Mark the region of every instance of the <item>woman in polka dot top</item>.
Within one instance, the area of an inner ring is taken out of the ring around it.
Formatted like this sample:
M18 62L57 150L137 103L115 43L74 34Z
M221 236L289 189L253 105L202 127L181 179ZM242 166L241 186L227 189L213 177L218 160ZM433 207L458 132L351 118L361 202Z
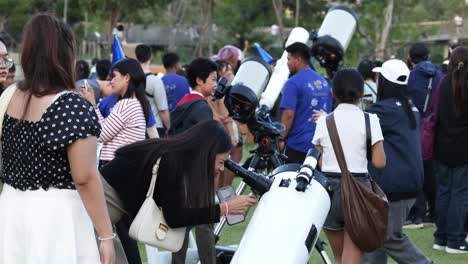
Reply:
M113 233L106 206L101 181L96 166L97 137L101 134L98 119L92 107L80 94L73 90L74 84L75 47L73 34L69 27L55 17L45 14L38 14L31 19L24 29L21 62L25 79L18 84L9 104L2 123L2 167L1 180L5 183L0 198L0 263L48 264L77 263L114 263ZM101 239L98 250L94 233L94 227Z

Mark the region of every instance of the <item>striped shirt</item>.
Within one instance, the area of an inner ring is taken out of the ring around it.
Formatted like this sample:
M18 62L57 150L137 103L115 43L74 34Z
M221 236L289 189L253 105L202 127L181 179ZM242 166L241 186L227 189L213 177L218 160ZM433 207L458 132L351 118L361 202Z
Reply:
M96 111L102 128L99 141L103 143L103 146L101 151L100 160L109 161L113 159L116 150L126 145L145 139L146 127L146 122L142 106L137 98L126 98L118 101L113 108L109 116L104 119L99 111L96 107Z

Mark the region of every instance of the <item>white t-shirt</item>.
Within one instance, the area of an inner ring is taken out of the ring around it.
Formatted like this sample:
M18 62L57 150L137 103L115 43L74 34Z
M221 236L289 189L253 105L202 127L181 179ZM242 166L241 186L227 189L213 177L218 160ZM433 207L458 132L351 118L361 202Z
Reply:
M341 103L334 111L334 116L338 133L342 146L347 165L350 172L355 173L367 173L367 160L366 137L365 120L364 113L355 105ZM324 172L341 173L328 132L326 124L326 115L323 115L317 122L315 134L312 143L323 147L322 160L322 171ZM372 145L383 140L383 137L378 117L374 114L369 114L371 133L371 141Z
M158 111L168 110L168 105L166 93L164 85L161 79L154 75L148 75L146 81L146 92L148 101L150 102L151 108L155 116L156 122L156 128L162 128L163 124Z

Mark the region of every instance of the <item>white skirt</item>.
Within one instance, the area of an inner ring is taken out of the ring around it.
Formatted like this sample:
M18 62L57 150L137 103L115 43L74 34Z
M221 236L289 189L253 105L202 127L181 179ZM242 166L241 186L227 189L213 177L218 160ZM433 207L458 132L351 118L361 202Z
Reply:
M54 188L48 190L20 191L4 183L0 198L0 263L5 264L94 264L100 263L100 259L92 223L86 211L80 196L76 190L61 190Z

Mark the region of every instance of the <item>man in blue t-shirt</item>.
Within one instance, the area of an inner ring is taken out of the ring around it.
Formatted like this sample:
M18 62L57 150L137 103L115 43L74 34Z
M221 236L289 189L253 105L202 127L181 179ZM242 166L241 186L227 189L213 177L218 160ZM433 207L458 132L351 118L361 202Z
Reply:
M169 111L171 112L175 109L177 104L180 100L185 95L190 93L190 87L186 78L181 76L176 73L179 68L179 62L180 58L177 54L172 52L168 52L163 55L162 59L163 65L166 70L166 74L161 78L164 84L166 91L168 106Z
M308 64L310 57L309 48L303 43L296 42L287 47L288 57L288 67L292 76L286 83L284 87L280 107L283 111L281 121L285 126L285 131L282 132L282 136L285 141L284 153L288 156L287 163L303 163L308 150L313 147L311 141L314 135L316 126L315 120L317 112L327 112L331 111L332 105L332 98L330 88L326 80L320 75L311 69Z

